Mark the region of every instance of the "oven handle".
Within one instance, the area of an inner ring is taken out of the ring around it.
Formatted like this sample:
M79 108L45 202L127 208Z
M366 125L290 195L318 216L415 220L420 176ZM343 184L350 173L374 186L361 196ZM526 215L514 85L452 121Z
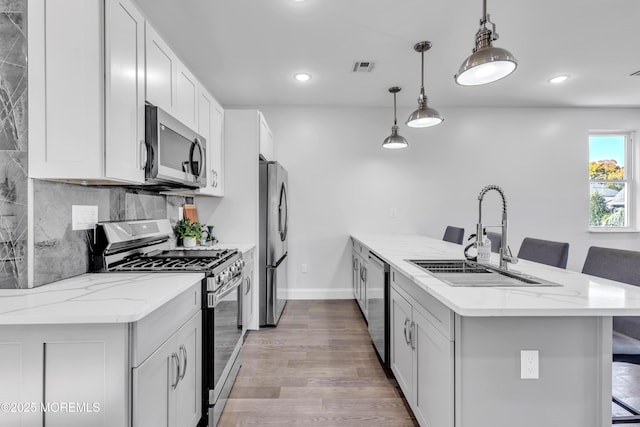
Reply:
M229 294L234 290L237 289L242 282L242 275L238 275L236 279L228 285L227 285L218 292L218 291L212 294L209 294L209 308L217 306L218 302L223 298ZM213 299L213 301L210 300Z

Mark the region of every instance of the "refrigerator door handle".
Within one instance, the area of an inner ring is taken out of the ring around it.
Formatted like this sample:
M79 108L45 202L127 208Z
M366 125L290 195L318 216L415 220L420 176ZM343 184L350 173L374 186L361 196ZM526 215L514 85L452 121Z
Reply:
M281 241L285 241L287 236L288 228L288 213L287 194L286 187L283 182L281 185L279 205L278 207L279 211L278 220L278 229L280 236Z

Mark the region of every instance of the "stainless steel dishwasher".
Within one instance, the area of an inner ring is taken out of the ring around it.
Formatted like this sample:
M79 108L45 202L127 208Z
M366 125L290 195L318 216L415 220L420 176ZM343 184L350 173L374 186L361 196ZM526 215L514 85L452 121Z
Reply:
M370 251L366 260L367 268L367 295L368 317L368 329L377 352L384 365L388 366L389 354L389 265L374 253Z

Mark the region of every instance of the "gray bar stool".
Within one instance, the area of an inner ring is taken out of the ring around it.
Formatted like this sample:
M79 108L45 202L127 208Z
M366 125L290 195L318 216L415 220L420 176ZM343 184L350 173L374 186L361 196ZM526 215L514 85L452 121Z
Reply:
M451 226L447 226L442 240L458 244L462 244L464 237L464 228L462 228Z
M640 286L640 252L592 246L588 251L583 268L582 273L617 281L633 285ZM613 320L613 349L613 361L632 363L640 365L640 317L632 316L615 316ZM612 401L632 414L631 416L612 417L612 424L624 424L632 422L640 422L640 411L625 403L615 396L612 396Z
M523 240L517 258L524 259L560 268L566 268L569 248L569 243L551 241L527 237Z

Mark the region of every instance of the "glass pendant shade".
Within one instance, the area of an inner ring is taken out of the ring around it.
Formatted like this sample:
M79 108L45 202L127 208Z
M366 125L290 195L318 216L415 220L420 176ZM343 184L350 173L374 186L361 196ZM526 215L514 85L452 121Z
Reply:
M439 124L444 120L438 111L427 106L427 98L424 89L424 52L431 48L431 43L427 41L417 43L414 47L414 50L421 53L422 58L421 79L421 86L418 101L418 109L413 112L406 121L406 125L413 128L421 128L434 126Z
M386 138L383 142L382 147L388 149L400 149L405 148L409 145L406 139L398 134L397 118L396 113L396 94L402 89L399 87L389 87L389 92L393 93L394 99L394 124L392 127L392 131L390 136Z
M496 33L495 24L490 21L490 17L486 11L486 0L483 0L483 15L480 21L480 28L477 32L475 38L475 46L472 53L462 64L454 77L457 84L465 86L471 86L487 84L501 79L512 73L517 67L517 60L510 52L505 49L493 46L492 42L498 39L498 34ZM487 28L487 24L490 24L491 28Z

